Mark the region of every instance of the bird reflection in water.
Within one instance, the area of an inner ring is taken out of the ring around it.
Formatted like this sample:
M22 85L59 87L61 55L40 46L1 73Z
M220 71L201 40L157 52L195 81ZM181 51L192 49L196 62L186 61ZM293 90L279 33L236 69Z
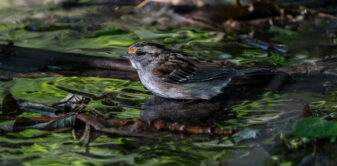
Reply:
M177 122L185 124L191 124L206 125L213 124L214 121L222 121L226 119L233 118L236 116L233 112L229 111L231 107L245 100L250 100L257 99L259 95L267 91L271 91L279 88L284 80L288 77L282 73L270 73L272 74L252 76L244 78L242 77L236 80L233 80L229 86L223 89L223 93L209 100L184 100L170 99L154 96L144 103L139 118L140 120L149 121L157 120L158 119Z

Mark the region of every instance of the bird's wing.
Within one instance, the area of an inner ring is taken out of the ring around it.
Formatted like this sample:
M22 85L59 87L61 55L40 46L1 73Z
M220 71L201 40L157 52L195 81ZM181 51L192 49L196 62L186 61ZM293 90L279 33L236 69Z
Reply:
M224 69L221 63L217 62L212 62L203 60L193 57L184 55L177 53L169 53L171 54L161 57L156 66L158 66L153 70L153 74L154 74L160 77L163 81L173 83L186 83L206 81L219 78L227 77L234 74L236 70L228 69Z

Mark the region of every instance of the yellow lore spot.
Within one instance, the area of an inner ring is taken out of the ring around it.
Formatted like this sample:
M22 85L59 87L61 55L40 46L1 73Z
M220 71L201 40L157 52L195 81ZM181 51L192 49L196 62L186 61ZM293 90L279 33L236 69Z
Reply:
M130 53L135 53L136 52L138 48L133 47L129 49L128 52L128 53L132 54Z

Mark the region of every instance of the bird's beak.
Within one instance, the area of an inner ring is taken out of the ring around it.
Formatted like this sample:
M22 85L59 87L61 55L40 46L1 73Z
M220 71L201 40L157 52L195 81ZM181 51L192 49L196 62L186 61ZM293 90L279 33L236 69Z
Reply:
M126 53L122 53L121 52L120 57L129 59L130 58L129 54L125 52Z

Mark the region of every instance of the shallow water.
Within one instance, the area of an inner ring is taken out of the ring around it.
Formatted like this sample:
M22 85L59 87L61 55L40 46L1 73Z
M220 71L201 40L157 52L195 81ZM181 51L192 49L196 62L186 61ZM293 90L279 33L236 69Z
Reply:
M28 129L18 132L1 132L0 141L0 165L113 165L228 165L297 165L310 156L313 150L314 138L289 135L292 130L292 126L300 116L304 104L309 104L317 116L329 115L336 112L337 91L336 80L316 80L309 77L300 79L278 91L259 93L252 97L245 94L238 98L222 101L199 103L191 106L181 101L174 101L156 98L137 81L108 78L86 77L67 77L59 75L53 77L37 78L14 78L12 81L0 81L0 99L9 93L18 98L41 104L49 104L57 102L69 94L61 87L98 96L108 93L114 94L112 99L92 100L88 106L99 110L114 118L126 119L137 118L148 120L155 116L182 123L233 130L237 132L232 137L202 134L186 134L163 131L154 134L154 138L123 137L95 132L88 146L78 146L78 139L82 131L49 134L42 136L35 136L44 131L33 129ZM0 44L7 44L10 40L17 46L99 56L118 57L132 44L138 41L149 40L164 44L168 47L185 51L202 58L213 60L229 60L244 65L250 66L256 63L275 67L290 66L308 66L318 64L330 67L328 71L332 75L336 74L336 60L320 61L329 58L336 58L336 35L337 21L333 19L309 20L303 25L290 29L273 24L267 29L254 30L255 35L253 39L249 37L249 32L239 33L235 35L183 26L163 31L153 25L141 24L139 18L130 12L133 6L128 6L105 8L101 5L84 5L68 9L62 8L52 1L45 0L41 2L22 4L17 1L10 2L4 1L0 2ZM337 165L335 135L318 142L318 156L315 162L322 165ZM39 113L23 113L21 117L40 117ZM10 121L0 121L1 126L12 122ZM154 111L159 104L162 112ZM92 1L84 1L79 3L85 4ZM266 46L273 42L278 44ZM169 110L174 107L179 110Z

